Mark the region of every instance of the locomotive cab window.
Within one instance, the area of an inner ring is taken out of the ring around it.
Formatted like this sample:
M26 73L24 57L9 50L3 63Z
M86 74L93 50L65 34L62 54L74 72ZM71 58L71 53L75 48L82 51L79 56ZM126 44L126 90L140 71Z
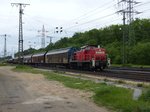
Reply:
M88 50L86 51L90 50L90 47L86 47L85 50Z

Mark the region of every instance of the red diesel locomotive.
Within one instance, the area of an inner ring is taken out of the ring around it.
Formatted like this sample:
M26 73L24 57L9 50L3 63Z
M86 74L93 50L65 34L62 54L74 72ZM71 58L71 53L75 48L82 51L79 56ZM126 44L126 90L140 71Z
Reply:
M77 67L83 69L81 68L92 69L101 69L101 70L106 68L107 66L107 57L106 50L104 48L100 48L98 45L98 47L93 45L86 45L88 46L84 46L80 48L82 49L76 52L74 52L72 59L70 62L71 66L73 67Z

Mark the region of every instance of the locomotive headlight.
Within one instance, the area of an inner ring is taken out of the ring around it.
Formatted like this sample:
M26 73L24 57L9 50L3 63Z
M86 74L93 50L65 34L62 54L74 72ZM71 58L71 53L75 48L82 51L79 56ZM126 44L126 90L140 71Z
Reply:
M97 51L96 54L104 54L104 52L102 51Z

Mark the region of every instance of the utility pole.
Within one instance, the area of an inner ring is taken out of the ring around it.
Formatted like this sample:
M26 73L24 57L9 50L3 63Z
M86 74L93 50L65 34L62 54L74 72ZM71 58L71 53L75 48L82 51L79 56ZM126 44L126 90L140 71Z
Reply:
M52 42L52 38L55 38L51 36L47 36L47 38L51 39L50 40L49 44L53 43Z
M9 37L9 35L5 34L4 35L0 35L0 36L4 37L4 57L8 56L7 55L7 48L6 37Z
M46 33L49 31L46 31L44 26L43 24L42 30L38 30L39 34L41 31L41 38L42 36L41 41L41 48L45 48L45 39Z
M118 6L122 8L117 12L120 13L123 15L123 40L122 55L122 64L126 64L127 62L127 56L126 52L127 54L126 44L131 45L131 43L133 44L135 43L134 30L132 26L132 23L134 19L133 18L134 14L138 14L140 13L134 10L134 5L140 3L133 0L118 0ZM126 26L126 20L128 25L129 26L127 30Z
M125 19L126 21L125 12L123 12L123 64L127 63L126 62L126 48L125 44L126 32L125 33L126 29L126 24Z
M4 47L4 57L8 56L7 55L7 51L6 44L6 35L4 40L5 40L4 44L5 42Z
M27 7L26 6L31 4L17 3L11 3L12 6L16 5L14 6L18 7L19 5L19 35L18 48L18 57L21 64L23 60L23 26L22 23L23 25L22 20L22 15L24 14L23 11L23 7Z
M118 13L122 13L123 15L123 20L122 18L123 22L123 26L122 29L121 29L123 33L122 42L123 46L122 44L122 64L125 64L126 62L126 44L125 46L126 42L126 12L124 10L120 10L119 12L118 10Z

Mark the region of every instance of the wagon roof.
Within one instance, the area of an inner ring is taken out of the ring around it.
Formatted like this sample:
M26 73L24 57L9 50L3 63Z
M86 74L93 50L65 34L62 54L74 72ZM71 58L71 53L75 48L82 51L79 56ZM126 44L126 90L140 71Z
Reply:
M69 47L65 48L59 49L48 51L46 55L57 54L69 52L73 47Z
M37 53L32 55L32 57L43 56L45 56L43 55L47 52L40 52L42 53Z
M18 57L14 57L13 59L18 59Z
M24 58L32 58L30 57L34 54L29 54L31 55L25 55Z

